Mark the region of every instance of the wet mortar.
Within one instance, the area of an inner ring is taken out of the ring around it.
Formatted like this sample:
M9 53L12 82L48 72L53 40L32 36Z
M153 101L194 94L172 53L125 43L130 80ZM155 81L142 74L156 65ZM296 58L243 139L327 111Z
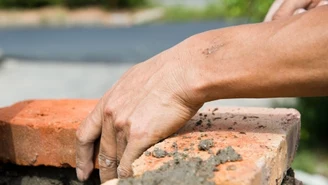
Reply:
M212 155L206 160L204 160L198 157L189 157L185 154L176 152L170 155L173 159L168 162L164 163L159 169L153 171L149 171L145 172L142 176L123 179L120 179L118 184L121 185L169 185L173 184L182 185L213 185L215 184L212 180L215 171L218 171L217 166L224 163L228 162L239 161L243 158L230 146L224 149L218 150L216 154Z
M156 158L164 158L168 153L166 151L159 148L155 148L153 152L152 151L152 156Z
M206 151L210 149L213 145L213 139L204 139L206 140L201 140L198 145L198 149L201 150Z
M82 183L77 180L76 173L74 168L61 168L41 166L36 167L26 166L19 166L11 164L0 164L0 185L99 185L100 183L99 175L99 171L95 170L91 175L91 176L86 182Z
M160 184L158 185L176 184L181 185L188 184L215 185L211 180L214 174L212 173L219 170L215 167L218 162L223 163L229 159L226 157L234 153L231 149L226 149L219 152L219 156L212 156L207 160L203 160L199 158L189 158L186 154L177 152L169 153L172 158L174 159L164 165L160 169L153 171L145 172L144 175L139 178L120 179L119 185L151 185ZM10 164L0 164L0 185L84 185L100 185L99 170L95 170L87 181L83 183L78 181L75 172L75 168L61 168L40 166L36 167L25 166L21 166ZM281 185L295 185L296 182L293 170L289 169ZM228 166L229 170L236 170L237 166L231 165ZM239 158L236 153L232 158ZM175 175L174 173L178 173L180 175ZM196 174L196 177L191 175ZM174 179L169 179L174 176Z

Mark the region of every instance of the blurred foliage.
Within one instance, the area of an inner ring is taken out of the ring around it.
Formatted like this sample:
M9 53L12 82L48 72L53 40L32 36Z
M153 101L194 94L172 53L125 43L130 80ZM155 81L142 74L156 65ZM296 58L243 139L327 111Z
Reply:
M197 20L201 20L206 19L207 14L205 14L203 10L190 8L186 8L182 6L176 6L174 7L170 7L166 9L166 11L165 15L163 19L166 21L180 21ZM217 15L212 16L215 17L217 17ZM211 16L210 19L212 18Z
M65 6L71 8L76 8L88 6L99 6L107 8L112 8L116 9L123 8L132 8L140 6L147 4L147 0L0 0L0 8L36 8L48 6L52 6L56 5Z
M49 5L54 5L59 3L61 3L57 1L59 0L1 0L0 3L0 7L3 8L10 8L21 7L28 8L37 7L41 7Z
M321 174L328 177L328 149L327 145L328 137L328 97L310 97L306 98L298 98L297 103L295 107L301 114L301 136L298 151L295 159L292 165L294 169L298 169L310 173ZM275 107L291 107L290 105L278 103L273 106Z
M259 22L263 20L266 14L274 0L264 0L266 1L260 0L222 0L224 15L228 17L246 17L250 19L251 21L255 22Z
M328 143L327 145L328 137L328 97L313 97L309 98L299 98L298 101L297 110L299 110L301 114L302 125L301 134L301 147L307 148L311 147L312 148L317 147L328 148Z
M165 13L164 20L169 21L181 21L196 20L200 20L213 19L224 16L222 11L221 10L222 6L219 4L212 4L212 6L208 6L204 9L186 7L182 6L176 6L167 8Z
M295 169L301 170L308 173L315 174L320 174L325 176L328 177L328 161L327 150L317 149L313 149L313 147L310 151L310 149L303 149L299 151L298 152L291 166Z
M259 22L263 20L270 6L274 0L260 1L262 0L213 0L213 2L208 5L204 8L194 8L179 6L171 7L167 8L165 20L174 21L196 20L200 20L222 18L247 18L253 22Z

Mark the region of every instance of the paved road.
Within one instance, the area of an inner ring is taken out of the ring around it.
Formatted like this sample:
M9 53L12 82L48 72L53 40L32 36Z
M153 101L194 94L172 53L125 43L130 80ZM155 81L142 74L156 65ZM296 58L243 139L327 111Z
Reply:
M39 98L98 98L110 87L114 84L125 71L134 64L144 60L170 47L188 37L196 33L235 24L236 22L211 21L207 22L143 25L130 28L43 28L7 29L0 30L0 46L7 57L0 67L0 81L1 87L0 106L6 106L20 100ZM228 100L209 103L214 106L220 105L239 106L271 106L272 99L250 100L252 99L242 99L240 100ZM278 99L284 101L287 99Z
M98 61L121 62L131 62L136 63L144 60L170 47L192 35L204 31L224 27L242 22L240 21L229 22L217 21L203 22L181 23L142 25L129 28L107 28L103 27L91 28L84 27L76 28L35 28L13 29L0 29L0 48L4 51L5 55L13 58L36 59L71 61Z

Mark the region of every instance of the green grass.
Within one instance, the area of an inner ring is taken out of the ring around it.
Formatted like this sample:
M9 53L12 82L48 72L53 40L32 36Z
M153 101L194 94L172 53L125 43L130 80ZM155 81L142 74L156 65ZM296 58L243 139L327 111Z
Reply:
M319 149L303 149L298 152L294 161L292 165L293 169L297 169L313 174L320 174L325 176L328 177L328 157L327 153L328 153L327 149L323 150Z

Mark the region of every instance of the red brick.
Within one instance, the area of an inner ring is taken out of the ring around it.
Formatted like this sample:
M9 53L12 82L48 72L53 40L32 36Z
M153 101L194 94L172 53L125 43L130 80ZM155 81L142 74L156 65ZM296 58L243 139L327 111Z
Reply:
M293 109L242 108L220 108L216 111L210 110L201 110L202 115L208 115L203 121L203 126L196 126L196 122L201 119L199 114L195 115L178 134L164 140L148 150L152 151L154 147L164 148L169 151L173 142L177 142L180 152L192 143L198 145L198 136L206 134L206 138L214 138L215 144L212 151L231 146L244 157L242 161L234 162L237 168L231 171L225 169L233 163L228 163L219 166L219 170L216 174L214 179L217 184L228 185L256 185L265 184L274 185L280 183L286 171L290 166L296 151L300 130L300 114ZM12 106L0 109L0 161L15 163L21 165L47 165L60 167L65 166L75 167L75 131L81 122L95 106L98 100L32 100L18 103ZM133 163L134 175L138 176L146 171L156 169L171 158L167 157L159 159L143 155ZM198 151L195 145L195 150L187 151L189 156L199 156L205 159L210 155L206 152ZM211 119L212 127L206 127L207 119Z
M75 167L75 132L81 122L94 107L98 100L31 100L17 103L9 107L1 108L0 111L0 161L10 162L22 165L47 165L60 167L63 166L70 166Z

